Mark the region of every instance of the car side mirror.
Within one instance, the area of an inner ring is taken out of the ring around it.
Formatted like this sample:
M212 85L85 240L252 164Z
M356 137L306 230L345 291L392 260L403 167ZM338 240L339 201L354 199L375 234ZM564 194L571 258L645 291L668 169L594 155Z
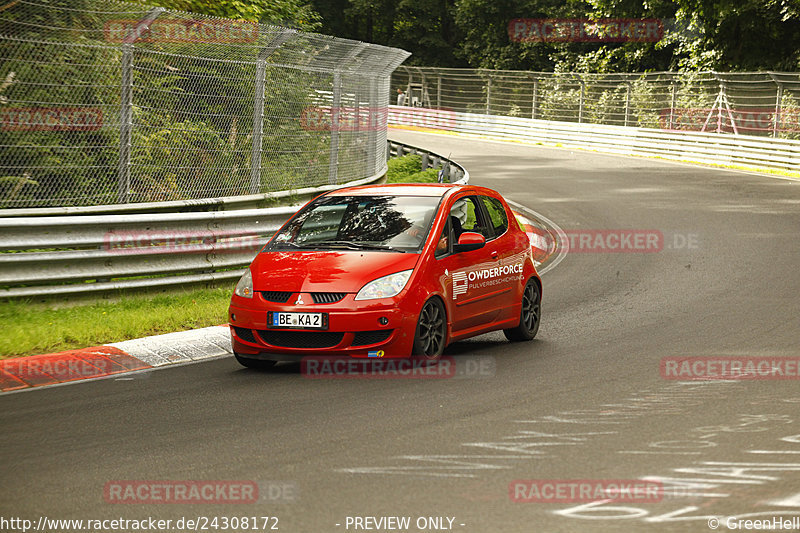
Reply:
M463 232L460 236L457 243L454 247L454 252L458 253L471 251L479 249L485 246L486 240L482 234L475 232Z

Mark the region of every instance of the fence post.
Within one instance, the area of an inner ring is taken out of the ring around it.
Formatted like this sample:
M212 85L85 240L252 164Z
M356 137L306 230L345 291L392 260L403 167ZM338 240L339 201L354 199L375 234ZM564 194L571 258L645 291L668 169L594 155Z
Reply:
M255 194L261 192L261 166L263 143L263 131L266 73L266 59L294 35L298 32L292 29L282 29L258 54L256 65L253 122L251 162L251 172L249 192Z
M440 109L442 108L441 99L441 95L442 91L441 90L442 79L441 72L438 76L437 81L437 108Z
M491 99L492 79L489 75L486 86L486 110L485 114L491 114L491 110L490 103Z
M539 81L538 78L534 78L533 83L532 106L531 118L536 119L537 108L538 100L538 85Z
M673 83L670 88L671 90L671 99L669 119L669 128L670 130L674 129L674 115L676 106L677 90L677 86Z
M367 156L369 160L367 171L368 176L374 175L377 171L377 163L379 151L377 145L377 128L385 122L388 123L388 106L378 106L377 103L376 78L372 76L369 77L368 98L368 114L369 120L367 130ZM390 92L389 98L393 97Z
M625 105L624 126L629 126L630 111L630 107L631 93L632 89L631 84L628 80L627 84L626 97Z
M265 59L258 59L256 66L254 109L251 162L251 175L249 191L252 195L260 192L261 184L261 157L263 145L263 133L265 86L266 64Z
M773 133L773 137L777 137L778 135L779 126L781 121L782 107L783 85L778 83L778 87L776 95L776 106L774 122Z
M130 170L131 137L132 123L132 92L133 44L123 43L121 82L120 142L118 172L118 203L128 203L131 179Z
M583 79L579 76L578 77L580 84L579 110L578 119L578 123L583 123L583 117L585 94L585 83Z
M420 70L421 82L422 88L420 98L420 107L430 107L430 100L428 96L428 106L425 105L426 95L428 95L427 85L427 81L424 72Z
M342 75L342 71L345 65L352 61L355 56L368 46L366 43L357 43L352 49L340 62L333 70L333 97L331 119L331 138L329 162L329 184L336 184L338 179L339 132L339 116L341 109Z
M775 110L773 120L772 138L777 138L781 120L783 89L783 84L778 81L775 75L769 71L769 75L777 86Z
M131 179L130 168L132 125L132 82L133 60L133 45L149 27L152 22L166 9L163 8L154 8L149 11L125 37L122 44L121 74L120 145L118 168L118 203L128 203Z
M329 184L335 184L338 177L338 161L339 139L339 109L341 101L341 73L337 67L333 74L333 97L331 113L331 131L329 161Z

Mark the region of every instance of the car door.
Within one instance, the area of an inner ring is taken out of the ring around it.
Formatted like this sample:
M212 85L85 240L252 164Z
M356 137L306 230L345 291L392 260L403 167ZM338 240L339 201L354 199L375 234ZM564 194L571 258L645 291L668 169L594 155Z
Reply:
M463 196L454 200L450 207L446 226L439 240L440 244L446 242L446 245L437 246L435 256L444 281L448 301L447 306L453 333L457 334L466 330L476 329L491 323L496 319L500 307L497 289L492 278L498 264L498 258L492 256L492 251L486 246L477 250L465 252L454 252L453 247L461 233L468 231L480 233L490 238L494 235L492 227L478 197L474 196Z
M497 258L497 274L493 279L495 292L492 300L497 306L495 319L499 321L510 319L518 313L513 306L515 301L518 301L521 293L521 282L527 247L521 248L513 232L509 232L509 215L505 205L500 199L482 194L479 198L486 213L488 224L492 227L493 235L486 243L490 257Z

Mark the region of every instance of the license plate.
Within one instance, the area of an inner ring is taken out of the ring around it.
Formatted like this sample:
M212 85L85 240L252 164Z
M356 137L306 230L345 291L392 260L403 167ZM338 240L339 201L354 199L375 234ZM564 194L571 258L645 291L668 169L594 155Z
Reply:
M274 328L299 328L322 329L327 329L328 326L327 313L309 313L287 312L270 312L268 318L270 325Z

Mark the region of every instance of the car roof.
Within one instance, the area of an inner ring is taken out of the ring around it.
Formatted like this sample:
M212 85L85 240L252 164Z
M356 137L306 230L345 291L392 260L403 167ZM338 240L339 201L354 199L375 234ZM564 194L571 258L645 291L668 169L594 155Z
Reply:
M375 195L421 196L436 197L442 197L450 191L460 189L469 189L473 187L456 184L447 184L431 183L423 184L417 183L407 184L400 183L396 184L369 185L353 187L347 187L329 192L327 196Z

